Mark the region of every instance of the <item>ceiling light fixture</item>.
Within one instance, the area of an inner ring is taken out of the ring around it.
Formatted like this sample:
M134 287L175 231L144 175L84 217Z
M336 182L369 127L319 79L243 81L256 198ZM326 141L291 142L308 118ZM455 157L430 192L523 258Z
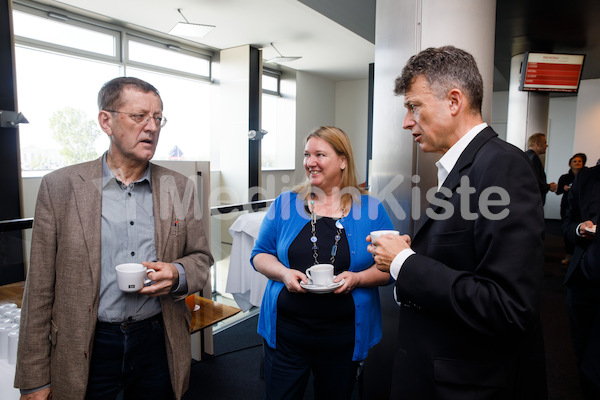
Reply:
M200 38L204 36L216 26L210 25L205 25L201 24L189 23L186 17L182 14L180 7L176 10L179 12L186 22L179 22L171 29L169 33L176 36L180 36L194 38Z
M267 60L268 63L282 63L294 61L299 59L303 57L299 56L284 56L277 50L273 44L274 43L270 43L270 44L273 48L277 52L279 56L271 59Z

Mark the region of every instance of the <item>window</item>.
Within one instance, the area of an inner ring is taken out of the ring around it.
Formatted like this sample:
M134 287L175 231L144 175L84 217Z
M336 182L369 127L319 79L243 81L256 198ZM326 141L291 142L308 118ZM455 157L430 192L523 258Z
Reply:
M128 68L128 75L134 76L152 83L159 91L164 104L164 116L168 119L168 123L162 128L154 159L210 160L210 102L213 86L190 79L133 68Z
M159 90L165 107L164 113L169 123L162 129L155 159L210 160L210 107L213 90L211 84L211 56L206 51L179 45L118 27L52 9L43 10L16 3L13 13L19 110L25 115L30 124L20 124L21 167L23 176L38 176L60 167L97 158L108 148L108 138L98 125L97 93L103 83L118 76L134 76L148 81Z
M15 51L19 108L30 122L20 125L21 167L23 176L36 176L63 166L96 158L108 148L108 141L105 134L100 130L97 120L98 111L95 94L103 83L120 74L120 66L32 49L16 45ZM71 140L72 145L63 146Z
M206 57L186 51L175 45L163 45L139 38L130 38L128 41L128 65L145 66L155 69L160 69L176 71L180 74L184 73L197 78L208 80L210 73L210 59Z
M48 13L44 14L30 8L31 14L14 10L13 15L14 34L19 38L21 43L39 44L43 43L46 47L60 49L67 52L77 51L82 52L87 52L110 57L116 59L118 52L118 44L119 32L106 29L97 29L93 30L79 26L82 24L67 23L68 18L58 13ZM66 20L59 20L55 18L63 18Z
M267 72L262 74L262 87L263 93L266 93L276 95L280 95L279 88L279 75Z
M294 119L290 114L289 100L284 97L281 93L281 76L279 71L270 70L265 68L263 71L262 80L261 117L261 128L268 132L263 138L261 142L261 165L263 170L274 170L295 169L295 136L294 138L295 127L293 123Z

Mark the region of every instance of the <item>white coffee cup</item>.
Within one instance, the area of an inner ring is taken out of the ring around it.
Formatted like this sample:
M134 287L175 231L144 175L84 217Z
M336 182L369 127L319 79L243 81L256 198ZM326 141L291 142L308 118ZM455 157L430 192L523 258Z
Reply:
M124 264L120 264L115 267L116 271L118 287L121 291L129 293L137 292L143 288L145 284L151 283L151 280L147 278L147 272L155 272L155 269L147 269L142 264L136 263L126 263Z
M14 329L8 333L8 354L7 356L8 364L12 365L16 364L18 344L19 334L19 329Z
M306 275L314 285L321 286L325 286L329 285L333 283L333 278L334 266L331 264L318 264L311 267L306 270Z
M19 327L19 325L14 323L4 323L0 325L0 359L7 359L8 355L8 334Z
M373 231L370 233L371 239L371 243L375 245L378 239L382 236L384 236L390 234L395 235L399 235L399 231L393 230L376 230L378 231Z

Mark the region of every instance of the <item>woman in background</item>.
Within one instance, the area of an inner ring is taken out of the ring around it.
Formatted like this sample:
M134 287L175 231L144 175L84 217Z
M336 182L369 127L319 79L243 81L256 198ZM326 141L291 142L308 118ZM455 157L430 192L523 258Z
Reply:
M351 144L346 134L338 128L323 126L310 133L305 141L304 166L307 178L304 183L280 195L269 208L250 258L254 268L269 278L262 302L257 331L265 338L265 377L266 399L302 399L312 370L316 399L350 399L360 362L367 356L368 350L381 340L381 309L377 286L388 284L391 276L376 269L365 238L374 230L394 229L392 223L380 202L358 187ZM309 290L306 269L320 263L333 264L335 277L332 291L328 293L314 293Z
M561 219L564 223L568 202L568 192L578 172L586 166L587 156L583 153L577 153L570 158L568 164L570 168L567 174L561 176L558 181L556 193L558 195L562 195L560 206L560 213ZM564 238L566 257L560 262L564 265L568 265L571 259L574 249L574 244L565 235Z

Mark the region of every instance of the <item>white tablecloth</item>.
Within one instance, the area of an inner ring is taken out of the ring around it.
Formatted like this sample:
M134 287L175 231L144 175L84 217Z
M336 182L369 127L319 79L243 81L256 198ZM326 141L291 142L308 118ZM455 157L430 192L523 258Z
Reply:
M20 391L13 387L14 382L15 370L15 365L10 365L6 359L0 359L0 399L5 400L18 400L20 397Z
M241 215L232 225L229 230L233 239L228 276L226 286L226 292L232 294L239 308L246 312L253 306L260 307L263 295L268 279L263 275L254 270L249 260L254 243L258 235L261 223L267 211L260 211Z

